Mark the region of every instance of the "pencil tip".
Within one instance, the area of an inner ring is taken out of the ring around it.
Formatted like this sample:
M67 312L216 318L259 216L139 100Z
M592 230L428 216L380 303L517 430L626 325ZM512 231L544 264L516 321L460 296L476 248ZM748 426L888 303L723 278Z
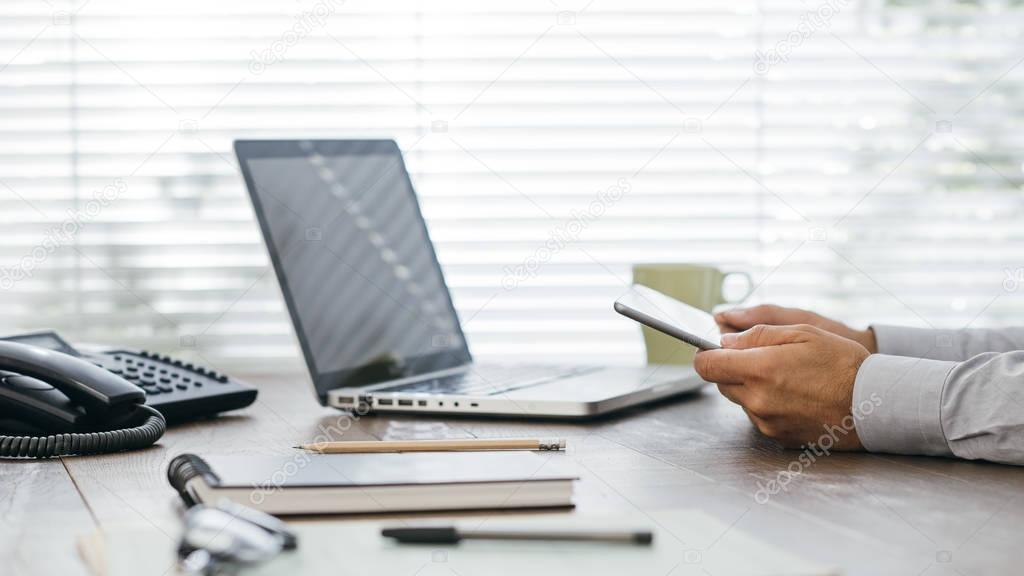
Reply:
M292 446L293 449L303 449L303 446Z

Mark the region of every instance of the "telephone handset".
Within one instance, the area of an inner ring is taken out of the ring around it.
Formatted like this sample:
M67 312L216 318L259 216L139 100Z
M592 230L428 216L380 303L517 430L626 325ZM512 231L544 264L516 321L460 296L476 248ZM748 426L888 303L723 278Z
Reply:
M83 359L61 352L9 341L0 341L0 429L21 433L13 436L0 431L0 457L47 457L75 454L88 454L133 449L152 445L162 436L166 428L165 419L157 410L143 404L145 396L141 389L124 379Z

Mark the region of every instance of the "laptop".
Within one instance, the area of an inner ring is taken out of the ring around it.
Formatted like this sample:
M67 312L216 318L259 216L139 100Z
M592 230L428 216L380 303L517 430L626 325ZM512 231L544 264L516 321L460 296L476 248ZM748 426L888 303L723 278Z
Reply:
M255 141L235 141L235 150L318 400L324 405L361 412L411 412L528 417L584 418L699 389L703 383L690 367L663 365L624 367L584 365L490 365L473 361L399 148L393 140L321 140Z

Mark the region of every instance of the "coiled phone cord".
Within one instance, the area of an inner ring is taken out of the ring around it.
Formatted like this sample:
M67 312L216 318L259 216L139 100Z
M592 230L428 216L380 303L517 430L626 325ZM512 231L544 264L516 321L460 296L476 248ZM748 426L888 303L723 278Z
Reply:
M138 405L137 410L148 413L144 422L134 427L116 430L87 433L67 433L44 436L10 436L0 434L0 457L7 458L15 457L38 458L46 458L58 456L95 454L136 449L150 446L162 437L166 429L166 420L162 414L150 406Z

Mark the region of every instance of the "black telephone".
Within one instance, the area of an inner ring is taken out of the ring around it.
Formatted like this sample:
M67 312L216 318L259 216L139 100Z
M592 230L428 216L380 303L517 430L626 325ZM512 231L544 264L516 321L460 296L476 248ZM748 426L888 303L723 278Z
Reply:
M162 414L144 403L146 396L140 388L123 378L87 360L62 352L10 341L0 341L0 431L0 457L33 457L38 458L77 454L90 454L142 448L154 444L165 433L166 421Z

